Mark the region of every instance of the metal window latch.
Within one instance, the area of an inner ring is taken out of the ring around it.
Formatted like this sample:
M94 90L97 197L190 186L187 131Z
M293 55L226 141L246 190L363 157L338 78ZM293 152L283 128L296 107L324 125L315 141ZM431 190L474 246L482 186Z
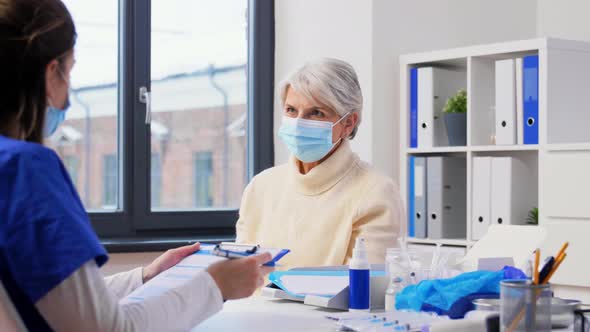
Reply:
M151 94L148 90L147 87L140 87L139 90L139 100L140 102L145 104L146 105L146 109L145 124L148 125L151 123Z

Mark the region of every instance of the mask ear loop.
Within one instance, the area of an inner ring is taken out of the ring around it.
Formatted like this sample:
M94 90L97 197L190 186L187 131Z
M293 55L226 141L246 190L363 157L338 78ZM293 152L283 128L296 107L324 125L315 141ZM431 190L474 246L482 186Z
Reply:
M332 129L335 126L350 115L353 113L351 112L349 112L343 116L337 121L334 124L333 122ZM340 142L345 139L341 137L340 138L335 144L335 145L340 143Z
M60 65L58 65L58 73L61 79L65 82L67 86L68 92L72 91L71 90L70 80L65 78L67 77L66 76L62 69L61 70ZM47 97L47 106L54 107L53 103L50 97L48 95Z
M69 96L70 98L70 94L72 91L70 78L68 77L66 77L65 72L60 68L62 67L58 66L58 71L59 75L64 82L66 83L67 88L67 92L66 101L64 107L65 108L69 107L70 103Z
M64 72L61 68L58 68L59 74L62 80L66 83L68 91L72 90L71 89L71 83L69 78L67 78Z

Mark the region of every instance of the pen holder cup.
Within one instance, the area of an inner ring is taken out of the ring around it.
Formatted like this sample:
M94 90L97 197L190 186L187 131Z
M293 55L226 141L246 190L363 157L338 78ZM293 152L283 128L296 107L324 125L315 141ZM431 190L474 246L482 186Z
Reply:
M500 299L500 309L501 331L536 332L551 331L551 302L552 292L549 284L535 285L529 280L506 280L501 282Z

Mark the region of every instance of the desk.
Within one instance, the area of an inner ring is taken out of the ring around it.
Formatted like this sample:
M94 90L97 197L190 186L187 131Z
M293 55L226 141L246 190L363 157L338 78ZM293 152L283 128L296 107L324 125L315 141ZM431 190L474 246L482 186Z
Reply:
M226 331L261 332L272 331L293 332L297 331L322 332L329 332L336 331L336 323L325 318L326 313L337 311L304 305L301 303L283 300L277 300L267 299L259 296L255 296L247 299L232 301L225 303L223 310L200 325L190 332Z
M326 309L305 305L301 303L284 300L267 299L259 296L255 296L247 299L227 302L223 310L194 329L190 332L219 332L223 331L264 332L272 331L291 332L299 331L314 332L332 332L337 331L336 322L325 318L326 313L342 311ZM552 330L558 332L568 332L573 331L572 327L566 329Z

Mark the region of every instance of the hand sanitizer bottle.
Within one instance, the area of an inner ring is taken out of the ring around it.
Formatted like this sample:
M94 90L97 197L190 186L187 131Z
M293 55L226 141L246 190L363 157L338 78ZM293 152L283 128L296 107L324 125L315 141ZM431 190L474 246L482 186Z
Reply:
M353 252L352 258L349 265L349 311L370 311L370 267L364 238L357 238Z

